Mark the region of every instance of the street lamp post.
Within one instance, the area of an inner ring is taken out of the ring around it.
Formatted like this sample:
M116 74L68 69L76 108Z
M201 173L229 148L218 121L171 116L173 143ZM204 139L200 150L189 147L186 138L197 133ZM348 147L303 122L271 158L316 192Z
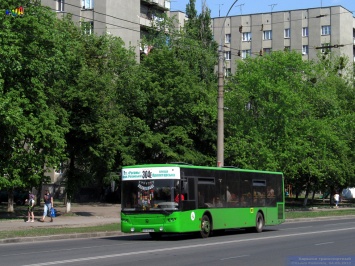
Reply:
M218 60L218 100L217 98L218 104L218 112L217 135L217 167L224 167L224 73L223 69L224 61L224 52L222 44L223 36L223 31L225 26L225 22L229 13L233 7L239 0L235 0L228 11L224 18L223 23L221 29L220 44L219 42L218 55L219 59Z

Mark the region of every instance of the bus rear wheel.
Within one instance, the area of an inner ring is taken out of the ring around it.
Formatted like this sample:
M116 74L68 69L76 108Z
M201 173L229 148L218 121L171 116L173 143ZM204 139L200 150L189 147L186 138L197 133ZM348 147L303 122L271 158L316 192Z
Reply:
M211 223L210 219L208 215L203 215L201 222L201 226L200 235L202 238L206 238L210 236L211 232Z
M256 218L256 223L255 232L260 233L263 231L264 224L264 220L263 215L259 212L258 211Z

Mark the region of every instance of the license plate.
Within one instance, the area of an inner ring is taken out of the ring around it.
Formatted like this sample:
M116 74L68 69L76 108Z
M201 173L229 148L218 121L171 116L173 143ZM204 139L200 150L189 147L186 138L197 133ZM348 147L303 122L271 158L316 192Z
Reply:
M154 229L144 229L141 231L146 232L154 232Z

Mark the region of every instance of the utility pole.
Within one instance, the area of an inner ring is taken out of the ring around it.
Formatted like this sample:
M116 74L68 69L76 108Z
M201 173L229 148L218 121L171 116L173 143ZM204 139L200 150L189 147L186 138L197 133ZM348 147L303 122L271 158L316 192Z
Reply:
M271 7L271 14L273 10L273 9L277 4L272 4L268 5Z
M240 11L241 15L243 14L242 11L242 7L244 6L244 2L243 4L238 5L235 7L240 7Z
M223 31L225 26L225 22L229 13L233 7L239 0L235 0L228 11L224 18L223 23L221 27L220 41L218 49L218 96L217 103L218 107L217 136L217 167L224 167L224 67L223 69L224 63L224 51L222 43L223 37Z
M218 4L219 6L219 18L220 16L220 7L224 5L225 4Z

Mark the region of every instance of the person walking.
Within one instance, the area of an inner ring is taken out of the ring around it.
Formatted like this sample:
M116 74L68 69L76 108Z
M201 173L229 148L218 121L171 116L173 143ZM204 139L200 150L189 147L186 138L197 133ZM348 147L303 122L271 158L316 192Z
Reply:
M340 200L340 196L338 192L335 192L334 196L335 208L338 208L339 200Z
M45 190L44 199L44 210L42 219L39 221L44 222L44 220L47 215L50 216L51 219L50 222L53 222L53 218L50 213L52 208L54 208L53 199L52 195L50 194L48 190Z
M31 193L29 193L29 197L28 201L26 198L26 203L28 203L28 218L27 222L34 222L34 210L35 202L34 195Z

